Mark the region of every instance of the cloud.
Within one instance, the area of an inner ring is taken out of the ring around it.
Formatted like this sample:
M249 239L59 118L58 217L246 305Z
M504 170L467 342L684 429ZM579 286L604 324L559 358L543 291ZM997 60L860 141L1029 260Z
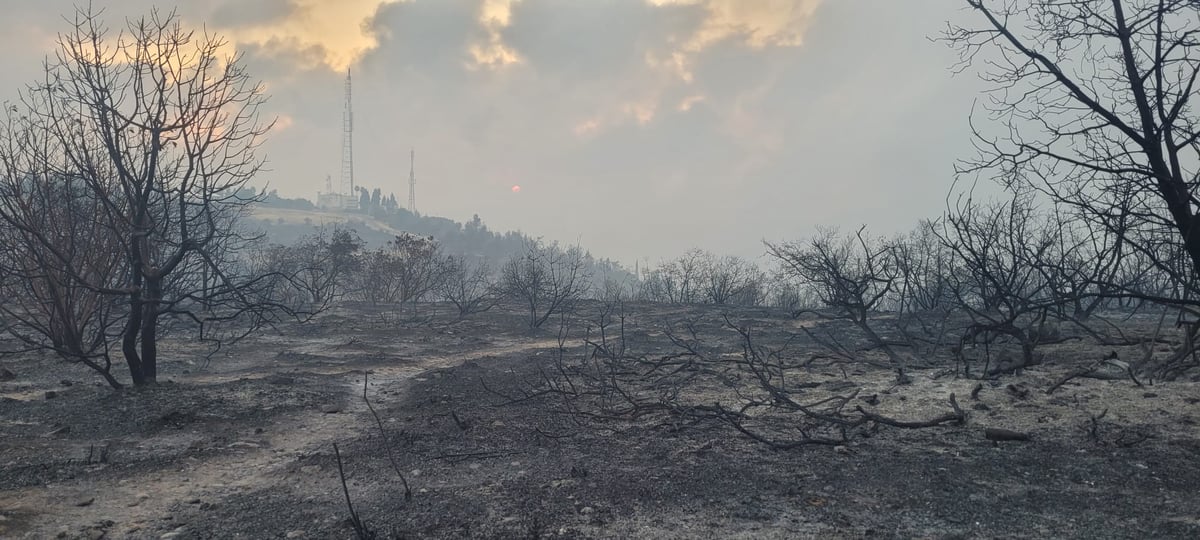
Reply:
M347 66L354 73L357 181L406 198L409 148L417 151L418 203L422 211L464 220L477 213L496 229L517 229L567 242L581 241L596 254L625 259L672 256L694 246L751 256L762 253L759 238L790 239L818 223L897 229L939 212L954 158L970 151L965 116L975 91L969 76L952 80L946 68L954 55L925 39L958 11L936 2L778 0L226 0L199 0L178 5L185 20L226 36L243 55L249 72L265 81L271 98L264 113L280 119L265 148L270 164L259 180L289 196L313 196L340 167L342 91ZM10 0L0 30L0 67L14 81L32 80L71 0ZM106 4L111 21L146 12L153 0L115 0ZM512 185L522 185L520 197L511 196Z
M377 46L376 36L364 29L364 23L385 6L400 0L270 0L262 7L256 2L239 2L223 5L215 11L213 23L238 46L257 46L280 52L291 50L320 50L321 54L315 59L334 70L342 71L349 67L367 51ZM239 14L246 4L255 5L248 15ZM218 16L226 10L236 10L227 16Z
M701 9L704 15L701 23L690 32L679 36L674 36L673 45L666 54L650 58L654 64L674 70L684 80L692 80L691 65L696 56L718 43L731 40L756 49L771 47L796 47L802 45L805 33L823 0L647 0L653 5L660 7L684 6Z
M511 24L513 4L518 0L483 0L479 13L479 23L484 31L486 37L480 42L472 44L470 48L471 62L467 67L476 68L500 68L520 61L518 54L508 45L504 42L503 31Z
M216 6L212 11L212 15L209 22L217 27L227 29L234 29L248 27L261 27L268 26L282 22L289 18L297 15L297 11L301 9L296 0L258 0L253 2L239 1L227 1Z

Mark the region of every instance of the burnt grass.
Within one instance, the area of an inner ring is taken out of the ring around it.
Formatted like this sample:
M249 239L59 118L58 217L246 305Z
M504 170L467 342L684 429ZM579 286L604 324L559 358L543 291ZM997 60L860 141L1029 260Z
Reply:
M953 391L969 414L966 423L913 430L874 425L840 445L774 450L715 420L680 421L667 415L604 419L571 414L560 394L526 396L562 357L586 356L583 334L595 339L598 303L582 306L560 351L556 321L532 332L515 306L457 320L445 306L422 306L415 312L344 305L314 321L236 345L209 360L187 342L169 342L158 387L113 392L82 368L35 355L0 360L16 377L0 386L0 538L355 538L332 445L338 444L350 500L369 532L381 538L962 538L991 537L1200 538L1200 428L1200 385L1189 380L1138 387L1128 380L1075 379L1049 396L1044 390L1070 371L1110 351L1077 339L1045 348L1046 363L988 381L960 378L934 360L913 371L914 384L894 387L888 369L846 362L814 361L804 375L832 391L855 385L878 411L898 418L921 419L948 410L946 398ZM724 326L724 316L755 327L764 342L782 345L799 323L781 312L762 309L636 305L626 323L626 348L658 355L672 350L662 331L688 320L715 354L738 352L738 335ZM983 436L985 426L1029 432L1030 442L992 442ZM384 433L362 399L364 376ZM812 354L815 345L799 340L790 347L798 356ZM407 500L396 468L412 487Z

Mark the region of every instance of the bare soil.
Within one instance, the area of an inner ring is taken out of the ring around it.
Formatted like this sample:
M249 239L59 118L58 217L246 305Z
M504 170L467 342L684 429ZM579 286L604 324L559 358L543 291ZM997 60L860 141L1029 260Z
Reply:
M817 363L804 375L821 389L859 388L863 406L897 418L922 419L946 411L952 391L970 415L965 425L918 429L879 427L842 445L775 451L721 424L587 419L564 413L552 395L513 401L563 354L586 354L580 339L598 306L584 305L562 352L555 327L530 331L520 310L505 307L458 321L445 306L422 306L415 314L344 305L305 325L293 325L226 349L211 359L184 340L165 343L159 386L113 392L82 367L35 355L0 361L17 378L0 383L0 538L354 538L333 447L338 444L354 509L379 537L435 538L1200 538L1200 383L1187 381L1138 386L1128 380L1074 379L1049 396L1044 390L1071 370L1101 358L1111 349L1076 341L1043 348L1045 364L983 383L976 400L969 397L980 380L958 378L934 361L912 372L913 384L894 387L890 370L865 365ZM738 335L722 325L723 315L760 329L761 339L781 344L798 324L823 325L763 309L638 305L627 322L627 346L650 352L669 349L662 330L680 320L691 320L717 351L736 352ZM1031 434L1028 442L992 442L982 434L990 426ZM389 460L389 451L414 491L409 501ZM386 442L362 396L365 376L367 396L386 428Z

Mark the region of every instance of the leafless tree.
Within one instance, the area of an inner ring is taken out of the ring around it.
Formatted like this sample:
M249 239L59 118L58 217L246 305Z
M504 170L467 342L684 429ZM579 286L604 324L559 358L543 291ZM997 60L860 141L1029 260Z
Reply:
M554 314L571 311L577 301L586 295L591 286L591 277L587 269L585 252L576 245L563 249L556 243L548 244L540 240L528 241L524 253L513 255L504 265L501 272L501 288L507 295L520 301L528 308L530 328L539 328Z
M1162 303L1189 312L1193 318L1200 314L1196 275L1200 267L1200 205L1195 178L1200 174L1200 120L1192 102L1200 72L1200 20L1193 0L964 0L978 16L976 25L949 27L944 38L960 52L962 70L974 65L994 88L986 105L990 117L1001 124L999 130L976 129L978 157L959 166L961 174L990 174L1006 185L1032 187L1057 203L1073 208L1096 230L1121 236L1121 245L1173 283L1165 291L1121 290L1117 295Z
M891 241L891 254L898 273L897 298L896 305L897 311L902 313L939 311L949 307L952 299L949 284L949 275L955 271L953 256L943 245L936 234L937 223L922 220L916 228L905 236Z
M104 209L80 179L65 177L55 180L24 176L34 166L24 159L42 160L33 149L22 152L15 133L6 131L3 140L8 146L1 155L3 183L0 187L0 215L4 220L0 231L0 292L6 300L0 306L5 322L5 329L23 345L20 349L50 349L64 359L84 364L97 372L112 386L120 385L112 371L112 345L120 336L125 312L118 290L128 261L119 255L123 248L120 237L92 216L103 214ZM11 116L7 127L13 124Z
M8 105L0 151L0 221L4 222L5 282L11 292L33 296L4 307L9 331L30 346L48 349L98 369L113 386L120 384L107 372L113 339L119 334L121 352L135 385L153 384L157 376L159 331L163 315L192 322L203 339L237 338L273 321L289 308L266 297L268 276L245 275L237 257L255 240L242 234L236 223L254 201L243 189L263 164L256 151L272 124L260 120L259 109L266 99L261 86L245 71L239 57L226 57L222 39L185 30L172 12L129 21L121 32L111 32L93 11L79 9L69 30L59 36L56 56L47 62L44 79L26 88L19 103ZM53 306L33 299L40 296L59 303Z
M785 310L793 314L808 311L819 307L819 301L811 287L807 287L800 283L789 270L777 267L766 280L764 287L765 302L768 306Z
M801 284L814 288L823 304L832 309L832 315L815 312L820 315L851 321L868 339L872 345L884 351L897 375L897 381L907 382L905 361L871 324L871 316L883 306L897 282L899 275L888 245L866 235L865 228L852 235L841 235L834 230L824 230L806 242L767 243L768 253Z
M678 258L661 263L658 267L646 269L641 278L638 295L642 300L680 304L710 303L721 305L757 305L763 301L766 280L764 274L753 262L734 256L718 257L711 253L700 249L693 249Z
M712 256L700 249L693 249L678 258L661 264L655 268L647 268L642 277L641 296L645 299L651 301L681 304L697 303L703 295L703 279L706 260Z
M299 239L296 243L286 248L286 254L296 265L297 285L308 294L310 301L316 304L324 304L341 298L346 292L349 275L355 271L359 262L358 255L363 246L363 241L353 229L335 225L331 227L318 227L316 231Z
M732 304L753 306L761 302L764 277L762 273L752 262L735 256L717 257L709 255L703 259L701 281L705 301L719 305Z
M953 252L958 263L958 270L949 274L956 307L968 316L971 322L964 330L957 350L965 370L969 370L965 355L966 347L981 344L985 347L984 375L998 369L1010 369L1035 364L1034 351L1042 339L1049 314L1062 300L1053 298L1047 281L1037 267L1037 261L1048 260L1056 239L1042 225L1028 195L1017 195L1007 201L985 204L964 197L949 211L939 234L946 248ZM990 347L1002 338L1014 341L1020 346L1020 361L1008 360L995 366Z
M432 237L424 237L408 234L396 236L387 244L393 256L399 260L398 272L394 277L397 282L400 293L398 301L402 303L414 303L428 297L437 287L441 279L445 266L440 247Z
M405 233L394 238L384 247L363 254L353 277L354 288L360 298L375 305L383 303L414 303L429 296L438 286L446 266L438 244L432 237L423 237Z
M499 296L492 269L486 261L472 261L463 256L450 256L445 259L442 277L438 285L438 293L443 300L451 302L458 310L460 318L473 314L487 311L495 305Z
M947 344L953 338L956 310L951 286L953 273L960 270L952 251L946 248L936 234L937 222L923 220L910 232L892 239L888 243L891 257L897 273L897 280L888 303L895 309L894 326L898 334L910 349L914 357L931 360L947 352Z

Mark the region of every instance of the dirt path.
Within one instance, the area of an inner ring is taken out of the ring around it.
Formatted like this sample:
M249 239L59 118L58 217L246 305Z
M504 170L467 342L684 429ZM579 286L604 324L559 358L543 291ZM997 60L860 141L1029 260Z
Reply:
M558 345L552 340L510 339L464 354L440 355L422 351L405 351L409 361L360 363L351 368L333 365L296 365L292 369L324 377L324 383L334 385L334 401L274 416L268 428L244 427L202 456L179 455L179 450L207 443L203 433L189 432L156 437L135 447L143 451L175 454L167 466L104 475L108 465L99 463L86 467L82 476L44 485L0 491L0 537L13 530L31 538L56 536L73 538L128 537L195 537L200 532L197 525L179 522L174 517L190 507L201 510L223 504L247 491L272 490L283 492L336 495L340 488L334 471L318 464L305 465L306 457L329 452L332 443L360 438L376 428L362 397L363 372L370 373L368 391L373 404L400 399L409 381L424 381L423 373L437 378L437 371L494 355L513 355ZM218 386L236 382L268 380L279 375L278 370L248 368L181 375L178 381L184 385ZM328 342L291 344L290 353L338 355L341 351ZM11 394L29 400L41 397L38 390ZM303 524L299 524L292 537L303 537ZM389 347L384 341L368 347ZM330 520L342 517L331 513Z

